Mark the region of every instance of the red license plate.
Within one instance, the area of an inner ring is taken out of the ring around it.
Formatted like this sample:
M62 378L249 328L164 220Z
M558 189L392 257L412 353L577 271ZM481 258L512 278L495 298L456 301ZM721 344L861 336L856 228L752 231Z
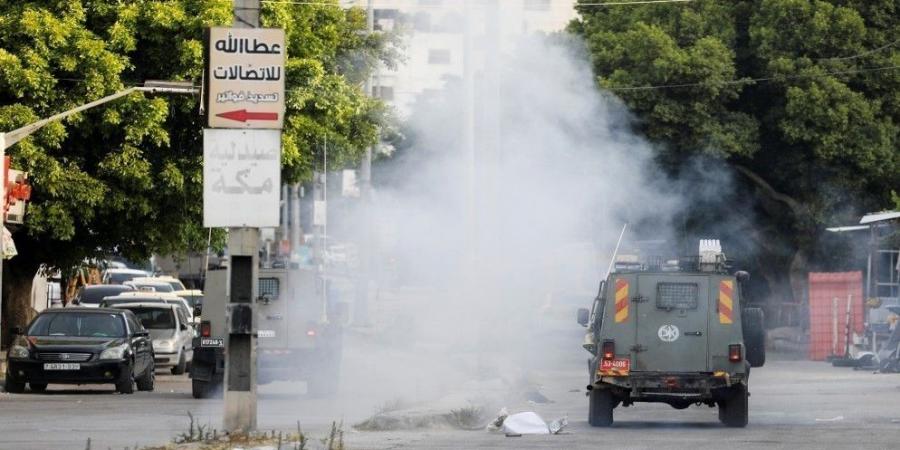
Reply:
M598 371L602 375L621 376L628 375L630 370L630 359L621 359L607 360L601 360L600 367Z

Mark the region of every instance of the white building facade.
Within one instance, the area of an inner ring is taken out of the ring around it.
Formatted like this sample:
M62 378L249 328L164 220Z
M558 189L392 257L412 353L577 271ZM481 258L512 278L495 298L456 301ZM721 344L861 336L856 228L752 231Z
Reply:
M404 52L406 60L395 70L381 69L374 77L371 95L379 97L393 105L401 116L406 116L419 94L442 89L448 77L462 77L464 68L464 48L467 13L464 0L372 0L376 30L397 30L404 33L406 46ZM495 42L501 51L510 48L519 36L537 32L551 33L562 30L575 17L574 0L470 0L468 9L472 36L472 63L479 68L484 66L486 43ZM342 5L366 8L368 0L345 0Z

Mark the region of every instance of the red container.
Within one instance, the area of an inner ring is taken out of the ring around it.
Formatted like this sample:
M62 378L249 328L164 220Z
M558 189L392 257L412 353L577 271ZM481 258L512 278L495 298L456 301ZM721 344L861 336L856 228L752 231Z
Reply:
M863 274L859 271L854 272L828 273L809 273L809 306L810 322L809 359L819 361L825 360L831 356L844 357L846 345L846 327L848 298L850 302L850 314L851 330L861 336L864 332ZM835 337L835 327L837 332Z

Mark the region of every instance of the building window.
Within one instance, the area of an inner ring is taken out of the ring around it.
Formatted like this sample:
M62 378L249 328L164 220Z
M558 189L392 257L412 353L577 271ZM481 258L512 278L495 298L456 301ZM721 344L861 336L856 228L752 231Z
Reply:
M394 86L372 86L372 96L387 101L392 101L394 98Z
M447 49L430 49L428 55L428 64L450 64L451 58L450 51Z
M532 11L548 11L550 8L550 0L524 0L524 9Z

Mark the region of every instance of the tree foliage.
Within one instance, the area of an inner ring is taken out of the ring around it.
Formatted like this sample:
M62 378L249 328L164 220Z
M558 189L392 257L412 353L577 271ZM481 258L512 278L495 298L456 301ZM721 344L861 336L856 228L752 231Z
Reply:
M188 248L205 248L206 233L202 228L202 127L198 97L133 95L54 123L8 149L13 166L29 172L34 191L24 226L13 233L20 253L8 265L13 274L29 280L38 264L67 269L89 257L115 253L138 259L155 252L183 251ZM38 1L0 0L0 127L8 131L149 80L188 80L199 86L203 69L203 28L232 25L231 0L44 0ZM310 180L325 135L333 144L329 156L331 165L348 165L358 160L365 147L378 141L378 127L387 117L383 104L364 95L360 83L378 61L391 62L391 37L383 35L365 36L365 11L339 8L337 0L323 0L314 5L263 4L262 25L285 28L287 35L287 110L283 142L284 180L291 182Z
M737 189L752 195L751 210L722 203L719 215L744 215L743 235L750 236L762 270L788 272L796 276L806 267L806 259L821 251L820 233L824 226L847 221L859 213L890 207L900 171L900 6L894 0L699 0L686 4L663 4L600 8L583 5L575 7L581 15L569 28L587 41L600 87L615 91L638 114L640 130L660 144L659 161L673 174L681 173L701 159L722 161L735 170ZM698 229L711 224L697 223Z

